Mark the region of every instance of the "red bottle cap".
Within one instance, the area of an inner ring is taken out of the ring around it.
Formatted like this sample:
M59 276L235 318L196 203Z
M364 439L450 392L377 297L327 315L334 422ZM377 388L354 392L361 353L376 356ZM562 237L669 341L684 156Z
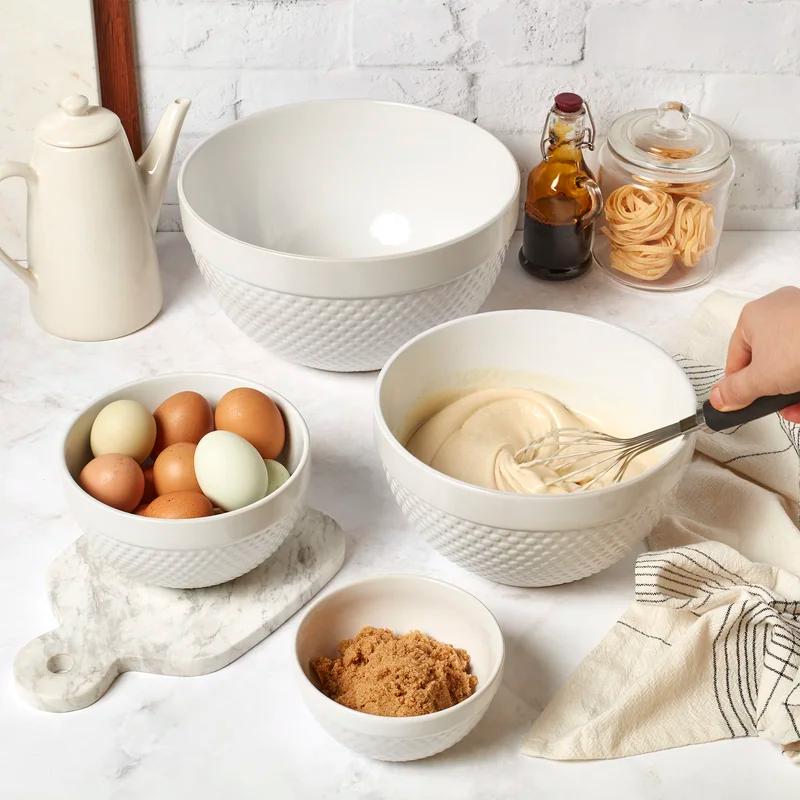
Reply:
M567 113L574 113L580 111L583 105L583 100L579 95L572 93L567 92L563 93L560 93L555 96L555 107L560 111Z

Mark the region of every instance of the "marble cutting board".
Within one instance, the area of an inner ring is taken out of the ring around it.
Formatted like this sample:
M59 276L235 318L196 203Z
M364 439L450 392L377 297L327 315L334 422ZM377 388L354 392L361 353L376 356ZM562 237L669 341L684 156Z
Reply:
M131 581L92 557L92 539L83 535L53 562L48 573L48 594L59 626L29 642L17 655L14 666L16 684L27 701L41 710L64 712L83 708L97 701L121 672L134 671L181 676L198 676L224 667L261 641L307 602L334 576L344 562L344 533L333 519L310 508L298 521L293 533L271 558L251 572L231 582L210 588L183 590L149 586Z

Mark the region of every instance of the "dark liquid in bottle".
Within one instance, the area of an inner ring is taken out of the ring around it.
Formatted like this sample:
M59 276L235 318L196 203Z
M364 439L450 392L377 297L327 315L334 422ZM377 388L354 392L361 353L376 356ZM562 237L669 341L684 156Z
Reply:
M531 210L526 206L522 247L518 259L525 270L536 277L549 280L566 280L580 276L590 267L593 225L582 226L578 220L581 212L573 198L557 195L538 199Z

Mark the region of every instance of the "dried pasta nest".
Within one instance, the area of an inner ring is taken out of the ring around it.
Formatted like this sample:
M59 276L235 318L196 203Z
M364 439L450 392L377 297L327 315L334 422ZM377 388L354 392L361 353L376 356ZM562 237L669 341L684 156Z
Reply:
M712 246L714 238L713 207L708 203L693 197L685 197L676 205L674 228L678 251L682 262L688 268L694 267L699 261L704 253Z
M677 252L675 235L669 233L661 239L654 242L638 243L621 246L611 246L611 266L619 271L644 280L653 281L663 277L673 266L674 257Z
M674 221L675 205L671 196L662 192L629 184L620 187L609 195L605 205L606 226L602 230L615 245L625 245L638 244L648 241L662 239L671 229Z
M665 189L626 184L613 191L605 201L606 224L601 230L609 239L611 265L614 269L646 281L655 281L667 274L674 264L676 256L689 268L694 267L703 255L714 243L713 206L690 194L690 187L704 187L708 184L668 185L674 192ZM685 195L676 204L673 195Z

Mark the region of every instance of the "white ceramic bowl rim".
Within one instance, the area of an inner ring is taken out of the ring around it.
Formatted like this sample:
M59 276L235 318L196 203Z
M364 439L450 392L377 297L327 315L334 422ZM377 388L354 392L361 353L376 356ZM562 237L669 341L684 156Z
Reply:
M389 428L383 416L381 405L381 391L385 377L395 361L406 351L413 347L418 341L434 334L442 329L463 324L478 317L488 317L517 314L527 309L514 309L483 313L450 321L423 332L410 340L393 354L380 371L374 391L374 411L376 424L396 454L404 461L421 470L433 480L440 481L463 490L469 490L477 495L494 498L503 497L510 503L534 503L567 504L581 498L604 496L623 491L627 491L646 480L654 471L659 470L680 457L683 448L688 445L689 440L686 434L677 439L678 444L673 451L634 478L584 493L525 495L482 487L459 480L439 471L416 458L398 440ZM570 312L530 309L539 313L550 313L589 320L598 325L614 328L643 341L662 353L665 358L672 360L668 354L648 339L624 327L591 317ZM694 390L688 378L684 375L685 385L694 397Z
M64 478L72 482L83 494L89 503L107 513L124 518L128 522L132 522L131 517L138 517L142 525L208 524L209 520L219 521L243 514L266 505L288 491L292 485L299 477L309 458L310 446L310 435L305 421L297 408L279 392L269 389L270 395L293 410L301 422L300 431L302 438L302 448L299 462L287 481L273 492L256 502L236 510L194 519L166 519L141 516L119 510L105 504L88 494L74 478L67 467L64 455L69 434L80 418L91 406L103 402L108 396L133 388L147 381L162 378L166 375L157 375L128 382L103 393L96 397L79 412L71 417L61 438L60 465ZM191 379L201 376L237 381L238 377L230 374L210 372L185 372L183 373L168 373L169 377Z
M429 720L441 720L474 703L489 689L503 669L505 658L505 646L501 628L494 615L488 607L474 595L450 582L417 574L399 573L387 573L352 582L325 594L308 607L298 626L297 631L308 616L312 614L320 604L355 587L371 584L378 584L386 580L394 579L413 580L437 584L467 596L484 610L493 624L492 629L497 640L500 657L485 680L480 681L474 693L452 707L428 714L404 717L394 717L368 714L345 706L328 697L308 677L300 660L297 650L297 636L295 636L295 667L299 671L301 680L309 684L320 697L326 706L354 720L361 720L366 716L387 728L385 735L402 735L404 725L410 725L422 719Z
M483 128L454 115L435 109L392 101L357 98L337 99L331 98L290 103L263 110L247 116L206 137L193 148L181 166L177 182L178 198L200 226L238 246L262 253L303 262L362 264L367 265L407 259L434 252L466 240L495 225L508 211L509 205L516 205L521 179L516 162L504 144ZM515 179L510 191L508 201L490 218L469 230L458 235L425 247L393 253L364 256L337 257L301 254L276 250L239 239L207 222L195 211L184 192L184 174L191 165L192 160L208 142L231 128L250 123L256 119L297 107L324 104L336 104L353 103L377 106L382 105L411 109L429 114L450 117L458 123L477 128L507 154ZM437 284L449 282L449 278Z

